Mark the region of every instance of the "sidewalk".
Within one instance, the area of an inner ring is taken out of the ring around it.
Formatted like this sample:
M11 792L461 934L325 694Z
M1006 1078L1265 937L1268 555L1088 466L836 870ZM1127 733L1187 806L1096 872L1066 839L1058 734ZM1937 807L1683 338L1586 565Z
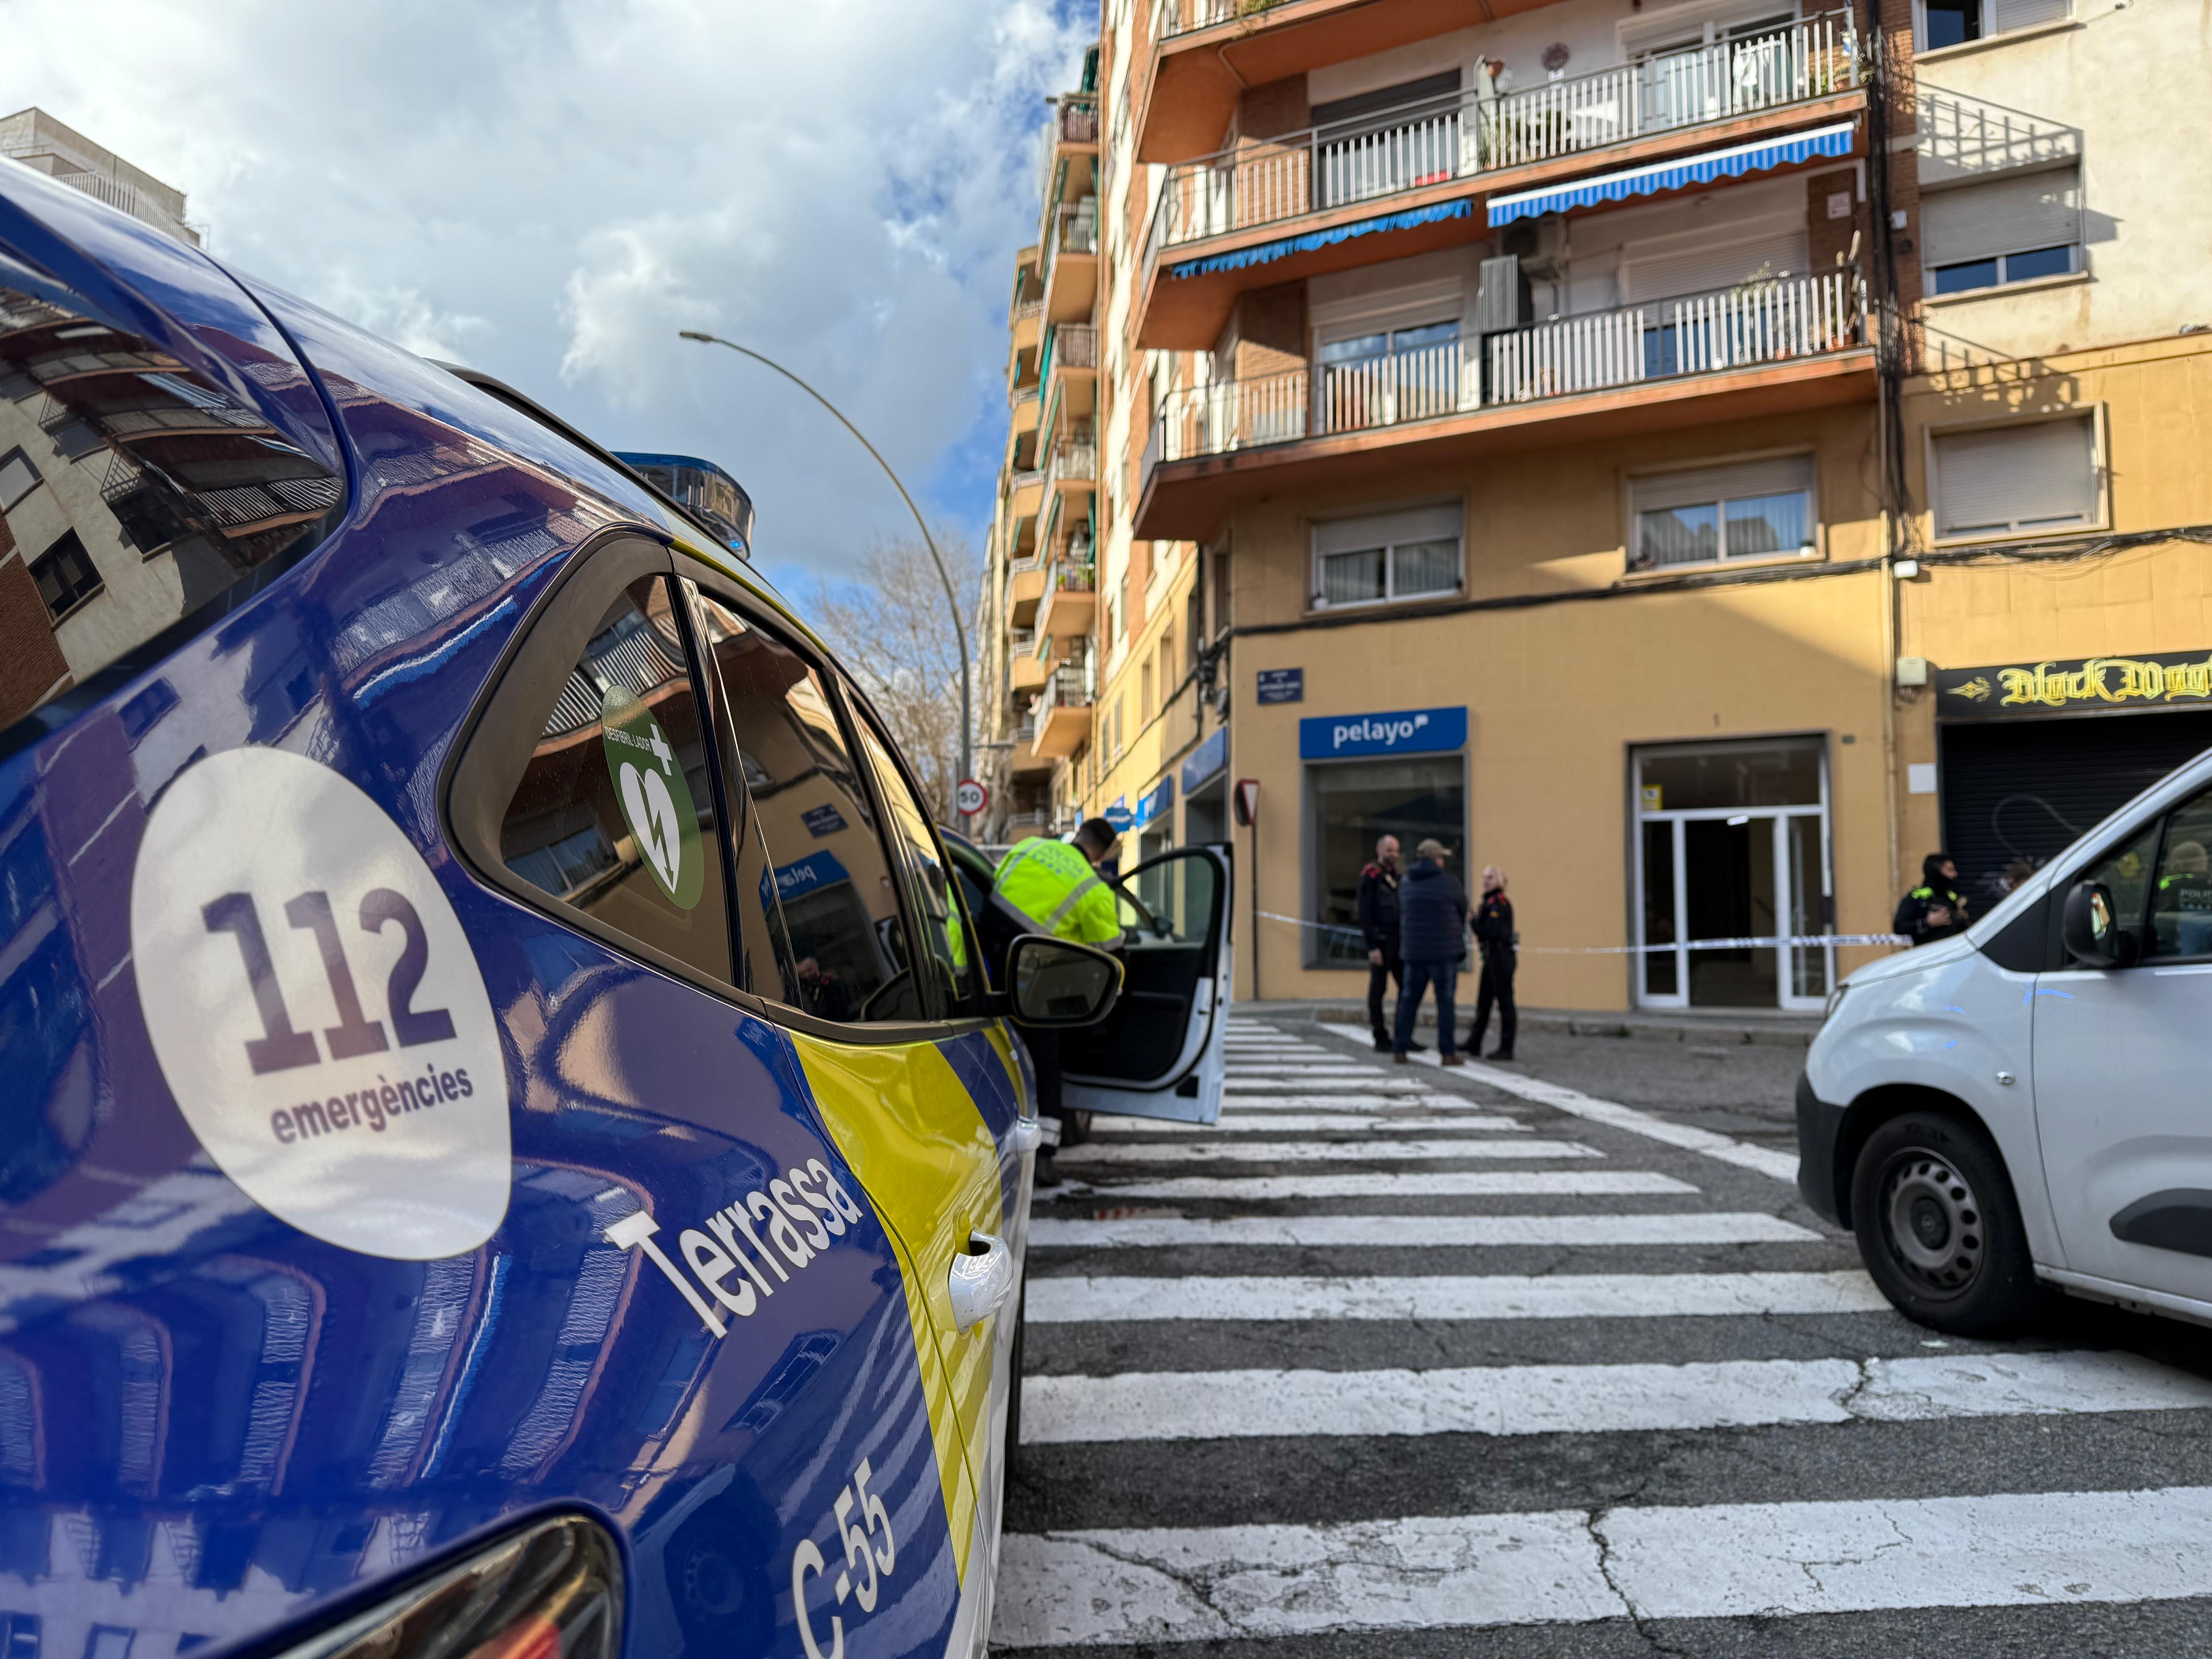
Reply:
M1636 1039L1680 1043L1745 1043L1792 1048L1807 1048L1822 1024L1821 1016L1751 1009L1725 1009L1627 1012L1521 1008L1519 1016L1522 1030L1558 1035ZM1305 1018L1365 1024L1364 999L1312 1000L1238 1000L1234 1006L1238 1013L1263 1018ZM1417 1032L1434 1032L1434 1001L1426 999L1417 1021ZM1473 1010L1471 996L1457 1003L1462 1024Z

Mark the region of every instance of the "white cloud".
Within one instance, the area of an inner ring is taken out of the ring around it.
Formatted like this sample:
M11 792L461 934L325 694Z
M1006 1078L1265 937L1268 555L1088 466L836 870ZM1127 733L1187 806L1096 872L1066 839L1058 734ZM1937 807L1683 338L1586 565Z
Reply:
M690 450L721 459L754 494L769 563L836 573L904 518L896 495L848 436L793 386L736 355L678 341L678 328L708 328L768 353L821 387L877 442L930 510L979 534L989 512L988 463L1004 428L1005 309L1013 250L1036 234L1036 143L1044 94L1072 86L1096 13L1055 13L1046 0L394 0L372 8L258 0L188 7L169 0L0 0L0 112L36 103L189 194L214 252L420 351L473 362L531 392L613 447Z

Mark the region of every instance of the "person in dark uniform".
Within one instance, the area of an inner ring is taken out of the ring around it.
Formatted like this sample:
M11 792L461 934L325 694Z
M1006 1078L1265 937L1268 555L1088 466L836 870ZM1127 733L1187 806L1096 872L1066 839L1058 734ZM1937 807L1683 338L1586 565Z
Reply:
M1465 1046L1468 1053L1480 1056L1494 1000L1500 1016L1500 1046L1488 1058L1511 1061L1517 1033L1517 1013L1514 989L1518 942L1512 905L1505 892L1506 880L1497 866L1486 866L1481 876L1481 896L1474 909L1471 926L1482 963L1475 1011Z
M1356 914L1370 964L1367 1009L1376 1051L1392 1052L1393 1026L1385 1019L1383 997L1386 987L1395 981L1397 994L1402 994L1404 980L1400 946L1399 880L1400 843L1396 836L1385 834L1376 842L1375 860L1363 867L1358 888ZM1426 1046L1414 1043L1412 1048L1420 1050ZM1396 998L1395 994L1390 1006L1395 1012Z
M1966 931L1970 924L1966 900L1957 890L1958 869L1949 855L1938 852L1925 857L1922 883L1910 890L1900 902L1893 919L1893 932L1907 937L1915 948Z

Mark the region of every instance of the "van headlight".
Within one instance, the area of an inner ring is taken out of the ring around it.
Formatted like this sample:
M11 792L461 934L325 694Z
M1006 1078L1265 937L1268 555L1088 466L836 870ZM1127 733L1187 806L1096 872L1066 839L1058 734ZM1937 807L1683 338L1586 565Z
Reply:
M1848 981L1837 985L1827 996L1823 1016L1824 1021L1833 1018L1841 1006L1849 988Z

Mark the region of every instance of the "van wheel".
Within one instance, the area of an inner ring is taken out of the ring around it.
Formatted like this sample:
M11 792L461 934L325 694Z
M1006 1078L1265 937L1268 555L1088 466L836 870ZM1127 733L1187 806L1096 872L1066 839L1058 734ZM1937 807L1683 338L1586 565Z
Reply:
M1852 1218L1863 1260L1877 1285L1902 1314L1924 1326L1963 1336L1990 1336L2008 1332L2027 1321L2040 1297L2019 1211L2000 1153L1982 1130L1962 1120L1933 1113L1912 1113L1888 1121L1875 1129L1856 1157L1851 1188Z

